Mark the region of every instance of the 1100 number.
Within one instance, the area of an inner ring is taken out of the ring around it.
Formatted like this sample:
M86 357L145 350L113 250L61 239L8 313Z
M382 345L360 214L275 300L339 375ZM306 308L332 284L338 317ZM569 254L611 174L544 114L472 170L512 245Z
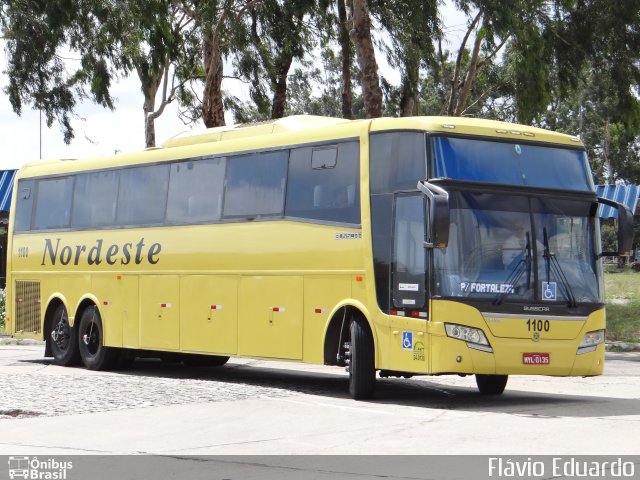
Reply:
M550 328L550 320L535 320L529 319L527 322L527 326L529 331L540 332L544 331L545 332L549 332Z

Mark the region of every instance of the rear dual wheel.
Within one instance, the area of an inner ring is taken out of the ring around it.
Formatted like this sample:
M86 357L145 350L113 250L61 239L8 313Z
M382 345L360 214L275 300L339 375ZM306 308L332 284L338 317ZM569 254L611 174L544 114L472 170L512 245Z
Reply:
M115 368L118 364L121 353L118 349L104 346L104 339L103 328L99 311L96 306L85 309L81 317L78 331L80 356L85 367L91 370L106 370Z
M61 304L55 310L51 324L50 339L51 352L56 365L65 366L77 365L80 361L80 354L78 346L77 330L69 324L68 314L65 306Z

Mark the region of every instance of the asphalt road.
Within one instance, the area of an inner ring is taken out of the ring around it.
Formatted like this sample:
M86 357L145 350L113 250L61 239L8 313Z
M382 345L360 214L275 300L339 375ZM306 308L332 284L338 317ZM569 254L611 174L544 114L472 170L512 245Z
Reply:
M595 454L638 455L640 446L640 353L608 353L604 376L589 378L511 377L505 393L497 398L478 394L473 377L424 377L378 380L376 399L359 403L348 397L346 373L341 369L292 363L232 359L225 367L196 369L149 360L138 361L126 372L93 372L78 368L57 367L42 357L43 346L4 346L0 348L0 455L131 454L191 455L350 454L384 454L591 455Z

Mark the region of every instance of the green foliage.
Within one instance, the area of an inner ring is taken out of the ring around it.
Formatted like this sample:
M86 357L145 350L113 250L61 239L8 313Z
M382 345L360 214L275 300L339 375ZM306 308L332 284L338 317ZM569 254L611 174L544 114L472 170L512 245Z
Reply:
M116 71L128 71L132 65L120 56L122 27L122 13L111 2L96 0L79 0L72 2L65 0L52 0L44 2L36 2L24 0L7 0L2 7L0 18L3 35L7 42L7 73L10 84L4 89L15 112L19 115L26 104L42 111L49 127L57 120L63 129L65 142L69 143L74 136L70 118L78 100L89 95L100 105L113 109L113 100L108 89ZM68 52L79 61L69 62L64 53Z
M0 289L0 332L4 331L6 326L6 311L5 307L6 303L6 290L4 289Z
M244 25L248 40L236 53L235 67L237 75L247 80L250 85L250 97L254 104L248 110L255 110L258 119L277 118L283 116L286 105L286 98L288 75L293 61L303 61L306 52L312 49L316 41L308 23L308 16L314 14L317 6L315 0L302 0L294 2L279 0L263 0L252 7ZM238 119L244 118L243 106L235 104L237 109L234 113Z
M617 249L617 230L612 223L601 223L601 236L602 250L609 252L615 252Z
M358 67L352 64L353 104L349 114L342 109L342 94L351 91L342 84L342 51L353 61L353 41L341 36L338 8L352 3L339 0L211 0L4 0L0 9L0 27L7 43L6 92L16 114L28 106L42 110L49 126L57 120L68 143L73 137L71 118L78 102L88 98L107 108L113 108L112 87L115 77L135 72L139 78L147 115L160 115L165 101L179 101L183 120L197 121L212 103L234 113L237 122L251 122L300 113L363 118L362 88ZM635 0L511 0L455 0L452 5L466 15L469 35L463 46L445 39L445 5L435 0L366 0L378 45L399 83L382 78L384 116L455 114L529 123L579 136L585 143L597 182L626 181L640 183L640 4ZM210 71L213 44L227 61L233 62L234 76L248 85L249 98L241 100L221 91L223 59ZM219 72L218 82L204 95L197 81L213 78L212 72ZM170 76L169 96L156 103L166 71Z

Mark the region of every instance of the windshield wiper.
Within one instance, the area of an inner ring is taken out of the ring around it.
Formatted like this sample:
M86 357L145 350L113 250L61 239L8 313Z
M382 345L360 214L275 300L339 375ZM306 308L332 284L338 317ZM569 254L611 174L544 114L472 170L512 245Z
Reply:
M577 303L576 298L560 264L555 254L550 252L550 251L546 226L543 230L544 251L543 256L546 262L546 277L547 283L550 283L552 272L554 277L559 279L568 300L570 308L577 308Z
M508 294L515 293L515 289L526 270L527 276L526 283L527 291L530 287L532 258L530 237L530 233L526 231L526 256L519 261L515 266L505 281L505 285L511 285L514 291L505 291L497 296L493 303L495 305L501 305Z

